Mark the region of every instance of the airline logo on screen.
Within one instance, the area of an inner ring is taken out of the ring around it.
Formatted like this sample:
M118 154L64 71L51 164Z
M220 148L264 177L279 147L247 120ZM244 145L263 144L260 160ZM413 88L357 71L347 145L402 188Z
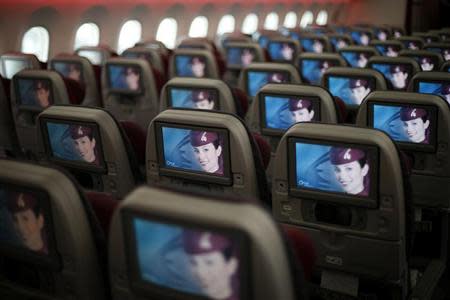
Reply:
M199 242L200 249L207 250L212 248L211 239L210 240L211 234L209 233L204 233L201 238Z
M207 135L206 137L207 132L203 132L201 136L201 140L202 142L206 142L207 140Z
M352 157L350 152L351 152L352 149L348 148L345 152L344 157L343 155L344 160L351 160Z
M410 115L412 117L416 117L417 116L416 111L416 109L413 109Z

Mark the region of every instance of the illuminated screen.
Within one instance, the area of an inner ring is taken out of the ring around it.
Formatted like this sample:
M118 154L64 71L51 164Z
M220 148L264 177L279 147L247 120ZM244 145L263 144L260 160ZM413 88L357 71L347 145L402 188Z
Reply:
M47 200L40 194L10 189L2 186L0 190L0 248L8 247L34 254L48 256L51 251L50 243L51 223Z
M101 65L103 62L103 57L102 53L98 51L85 50L81 50L77 52L77 55L87 58L93 65Z
M384 76L390 83L393 89L398 90L405 90L408 86L409 80L413 77L412 71L412 67L409 65L395 64L387 64L375 63L371 65L371 68L381 72Z
M199 109L208 110L218 110L218 98L217 91L213 89L185 88L181 88L170 87L169 90L169 101L172 107L185 108Z
M431 71L436 70L436 69L439 65L438 61L434 57L426 56L421 56L417 55L419 56L411 56L420 66L422 71Z
M376 39L383 41L386 41L389 37L389 32L385 30L381 30L383 29L380 30L376 30L375 36L376 34Z
M63 77L71 79L82 83L84 82L83 78L82 67L80 63L72 62L53 62L52 65L54 70L61 74Z
M331 67L336 66L337 62L333 60L329 60L307 59L302 59L300 63L300 67L302 79L307 83L317 85L321 85L322 77L325 71Z
M358 31L352 31L351 34L351 36L353 40L357 45L361 45L365 46L369 45L370 39L370 35L364 32Z
M426 50L431 51L433 52L442 54L442 57L443 55L445 61L446 61L450 60L450 48L446 48L432 47L427 47Z
M263 95L262 100L263 110L262 108L263 115L263 119L265 122L265 128L284 131L292 125L301 122L312 122L320 120L320 111L319 106L320 100L315 97L282 96L280 95Z
M370 197L371 185L374 174L373 170L376 168L376 157L373 151L365 148L360 148L355 146L319 144L297 141L296 139L292 146L295 159L295 186L300 189L304 189L347 194L364 197Z
M301 38L300 41L302 47L305 52L320 53L322 53L326 51L325 46L323 42L321 40L315 39Z
M416 87L416 89L419 93L426 94L432 94L440 96L450 104L450 83L428 82L419 82L418 85L418 91Z
M231 47L227 49L227 63L229 66L244 67L248 66L250 64L255 61L256 54L255 53L254 49L250 48L233 47L232 49Z
M381 55L389 57L397 57L399 52L401 51L401 47L397 45L376 45L375 47L381 54Z
M24 60L16 59L3 59L3 65L4 75L7 79L11 79L14 75L22 70L26 69L30 67L28 61Z
M421 48L421 44L419 42L411 40L405 40L403 41L402 41L405 48L411 50L419 50Z
M371 106L372 112L372 126L385 132L395 141L408 143L429 145L432 133L432 129L435 128L435 121L436 121L430 108L407 105L388 105L374 104Z
M64 123L57 121L44 121L47 138L47 154L53 159L60 161L79 165L83 167L102 168L104 164L103 162L101 142L97 125L89 123Z
M137 275L142 282L151 286L173 290L180 293L198 297L202 299L244 299L242 293L242 270L243 266L241 261L242 255L242 248L241 239L229 233L224 233L209 229L192 228L181 225L163 223L139 217L132 217L130 226L134 236L135 244L133 258L136 262L137 268Z
M265 85L269 83L288 83L290 80L289 76L286 72L254 71L247 71L247 89L249 96L254 97L261 88Z
M292 61L295 57L296 52L294 44L286 42L270 42L268 45L268 50L270 57L273 61Z
M260 36L258 40L258 44L259 44L261 48L266 48L269 41L269 37L263 35L261 36Z
M18 78L16 87L19 97L16 99L21 108L42 109L46 108L53 104L53 99L52 95L51 84L49 80L45 79L30 79Z
M161 133L162 149L161 153L162 163L166 168L183 170L192 172L224 177L228 176L229 172L229 154L227 133L222 130L206 130L202 128L193 129L185 127L173 127L165 125L161 127Z
M360 105L363 100L370 92L375 90L375 84L373 79L363 78L346 77L342 77L328 76L328 88L332 95L339 97L348 105Z
M349 44L347 40L342 38L336 37L332 37L331 36L330 41L332 45L334 50L336 51L345 47L349 46Z
M141 90L141 71L140 67L133 65L125 66L127 65L115 65L107 64L107 71L110 89L120 92L129 93L139 93Z
M175 56L175 62L176 76L185 77L194 77L201 78L206 77L206 62L204 57L200 56L180 55Z
M369 58L374 55L373 54L368 52L359 52L347 51L343 51L342 50L341 55L347 62L351 67L358 68L365 68L367 65Z

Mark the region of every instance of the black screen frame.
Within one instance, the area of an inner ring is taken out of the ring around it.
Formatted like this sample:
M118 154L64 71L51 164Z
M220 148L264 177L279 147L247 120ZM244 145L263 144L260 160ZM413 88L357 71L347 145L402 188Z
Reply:
M385 102L374 100L369 100L367 103L367 123L370 127L374 128L374 105L386 106L401 107L405 107L412 106L410 107L425 109L429 113L430 125L430 134L429 136L430 140L430 144L420 144L409 142L398 141L391 138L402 150L432 153L436 152L437 148L438 117L438 107L431 105L416 104L410 103L404 103L396 102L398 103Z
M378 197L379 191L378 187L379 179L380 160L379 149L375 145L348 143L344 143L333 141L322 140L311 138L304 138L289 136L287 138L288 148L287 150L288 154L287 165L289 188L288 194L296 197L303 198L312 199L320 201L331 202L343 205L349 205L367 208L378 208ZM301 188L296 185L296 169L297 161L295 147L295 143L302 143L327 146L331 146L355 148L366 151L368 161L372 163L369 165L370 182L370 189L368 197L364 196L351 195L346 193L340 192L325 191L312 188Z
M285 70L277 70L257 69L245 69L244 80L245 78L245 89L250 101L249 102L251 105L253 99L264 86L271 83L275 84L279 83L273 82L267 82L265 85L261 86L254 96L251 96L249 92L249 72L254 72L265 73L269 74L278 73L282 74L287 77L287 81L279 84L291 83L292 80L290 72Z
M155 124L155 131L157 143L156 145L159 168L160 175L185 179L191 181L205 183L211 183L228 186L231 186L233 183L231 167L230 138L229 131L224 128L210 127L206 128L204 127L186 124L162 122L156 121ZM217 175L211 174L201 171L187 170L187 169L167 167L164 152L164 143L162 129L164 127L212 132L216 132L223 137L222 154L223 152L223 175Z
M14 76L13 81L15 82L14 87L15 92L16 96L16 104L19 111L26 111L30 112L39 113L46 109L47 108L55 104L54 90L53 86L53 82L48 78L39 78L25 77L18 75L19 76ZM52 101L49 101L49 106L47 107L40 107L32 105L26 105L22 104L22 97L20 87L20 81L23 80L27 80L35 82L36 81L45 81L48 83L49 87L49 99Z
M133 223L134 219L140 219L170 225L197 230L206 230L229 237L233 241L237 241L239 246L239 268L240 290L239 300L251 299L251 272L248 272L251 266L250 255L250 239L246 233L239 231L230 227L212 225L198 220L193 222L172 216L161 216L149 211L145 212L130 208L121 210L122 224L122 230L124 237L128 237L128 241L125 246L125 253L127 265L129 266L128 271L129 285L132 291L139 295L152 298L157 298L166 297L176 300L207 300L211 298L200 295L196 295L185 292L178 291L174 289L158 285L144 280L140 275L140 270L137 252L137 244L135 231L133 227Z
M40 124L40 129L42 133L46 159L57 164L70 169L74 169L86 172L91 172L101 174L107 174L107 169L106 162L104 156L104 150L100 130L100 126L96 123L87 121L62 119L50 117L43 117L39 119ZM96 145L99 145L99 166L96 166L90 163L86 163L78 161L71 161L55 157L51 146L50 139L47 128L47 123L53 123L71 125L88 126L94 128L93 135L96 141Z
M143 84L144 83L143 76L143 71L140 65L132 64L107 63L105 66L106 71L105 69L107 79L108 87L110 91L110 92L124 95L137 96L141 95L144 93L144 89ZM122 89L114 88L112 85L112 80L110 72L110 67L120 67L124 69L129 68L135 68L139 69L139 88L135 91L127 89Z
M320 97L312 95L299 95L278 93L268 92L262 92L258 94L259 96L260 130L263 135L282 137L287 130L277 129L267 127L265 100L267 96L271 97L288 98L299 98L311 101L313 107L315 118L318 120L309 122L307 123L321 122L321 101ZM292 126L299 123L294 123L290 126ZM305 122L300 122L301 123Z
M216 100L214 104L214 109L210 111L220 111L221 105L220 106L221 99L219 91L215 88L209 87L187 86L184 86L168 85L167 88L167 92L166 96L167 102L166 101L167 107L172 107L182 109L192 109L202 111L207 111L209 110L204 110L198 109L194 107L190 108L186 107L174 107L172 104L172 98L171 93L173 89L177 89L188 90L192 92L198 90L205 90L213 94Z
M52 212L52 205L48 193L44 190L33 187L26 186L26 187L9 180L2 179L0 183L0 188L8 192L26 193L31 194L37 198L41 207L45 222L45 232L47 239L47 246L49 253L47 254L39 254L31 250L25 249L25 247L9 245L5 242L0 243L0 255L16 259L21 262L31 264L55 271L62 269L62 262L57 249L54 226L54 220Z
M423 93L419 92L419 84L422 83L434 83L439 84L442 86L446 85L450 85L450 80L446 82L445 80L435 79L422 79L414 78L412 84L413 88L413 92L414 92L425 95L429 94L430 95L435 95L440 97L446 104L450 106L450 105L442 95L438 94L427 93Z
M51 69L59 73L63 78L68 78L69 80L69 77L67 77L63 74L59 72L56 68L56 64L66 64L64 65L74 64L78 65L80 69L80 83L84 84L85 82L84 70L83 65L81 62L77 61L59 60L56 59L51 61Z

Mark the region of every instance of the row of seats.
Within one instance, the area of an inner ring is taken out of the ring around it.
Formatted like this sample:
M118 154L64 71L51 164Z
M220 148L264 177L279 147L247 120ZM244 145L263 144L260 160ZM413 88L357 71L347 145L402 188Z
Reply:
M156 90L148 74L152 73L146 61L121 58L107 60L101 71L104 109L83 105L83 96L70 91L80 87L49 71L23 70L12 78L10 97L3 95L5 136L16 137L15 148L4 142L5 156L26 159L32 163L5 161L0 176L5 183L13 183L9 213L9 244L22 234L19 225L13 234L17 212L35 205L37 196L47 199L47 214L34 214L48 221L50 229L30 242L22 235L23 243L30 251L15 252L20 241L6 249L2 270L6 297L29 295L35 288L52 295L70 294L77 298L108 298L110 290L114 298L163 297L187 297L198 294L215 299L245 299L252 295L258 298L303 299L307 293L322 298L340 295L387 299L428 299L447 268L449 199L446 188L450 175L448 168L449 104L442 98L450 76L444 72L420 72L417 63L407 91L387 91L388 84L380 71L334 66L323 73L323 87L299 84L302 79L293 65L280 63L252 63L240 73L239 85L247 95L217 79L173 78L164 87L160 95L146 96ZM223 249L231 243L233 254L223 254L229 263L215 282L228 282L220 295L200 273L201 255ZM177 57L204 55L213 65L219 55L214 48L200 50L180 48L169 61L169 70L175 70ZM50 85L53 101L42 101L37 95L26 100L30 87L41 91ZM140 68L139 84L117 81L114 76L133 76L133 65ZM81 232L69 234L63 229L77 224L79 218L71 218L71 213L80 215ZM105 246L99 235L109 236L109 261L105 263ZM282 224L290 246L285 246L283 234L275 222ZM71 207L65 196L68 190L74 198ZM78 233L86 238L76 247ZM134 188L143 183L156 188ZM62 167L72 175L56 170L54 166ZM352 121L356 126L338 125ZM302 277L308 278L308 292ZM395 64L405 61L396 57ZM373 57L374 65L381 58Z

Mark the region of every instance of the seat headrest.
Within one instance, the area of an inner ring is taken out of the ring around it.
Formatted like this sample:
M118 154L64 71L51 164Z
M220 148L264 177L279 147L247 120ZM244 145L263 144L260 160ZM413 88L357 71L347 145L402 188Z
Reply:
M416 60L420 66L422 71L437 71L444 62L443 58L441 54L426 50L403 50L399 52L399 57L410 57Z
M85 87L85 95L81 102L77 103L87 106L94 106L101 107L101 101L98 89L98 84L95 72L94 67L88 59L77 55L65 54L60 54L48 61L48 69L56 71L61 74L65 78L76 80Z
M2 76L7 79L12 79L15 74L22 70L27 69L40 69L42 68L41 64L36 55L32 54L27 54L19 52L8 52L0 56Z
M261 162L251 136L243 122L234 115L224 113L208 111L170 109L164 111L154 118L147 133L147 181L152 184L158 182L167 186L182 186L184 181L189 182L197 182L226 192L239 193L260 199L264 199L267 195L262 195L262 184L256 172L257 167L261 167ZM204 160L202 153L197 155L196 149L214 146L214 156ZM239 156L239 163L233 161Z
M230 257L239 267L233 269L232 275L221 277L233 297L246 300L249 294L258 299L284 299L288 300L299 299L295 296L286 245L278 227L264 210L252 204L219 201L214 198L192 194L186 191L181 193L148 187L141 187L128 196L126 200L122 202L113 219L111 230L110 245L111 277L128 276L128 280L120 282L113 286L113 296L125 293L131 297L161 297L168 288L182 294L186 294L190 291L186 283L188 270L196 267L187 264L188 259L180 259L168 266L169 259L161 259L175 251L179 257L199 256L214 251L224 251L231 252ZM131 290L126 282L134 282L141 281L153 287L153 293ZM151 243L161 250L148 255L147 242ZM199 292L208 297L216 297L213 291L205 290ZM132 261L132 265L137 266L142 272L132 271L126 261ZM160 278L168 279L169 285L159 286ZM243 274L254 274L257 269L261 276L248 276ZM158 238L159 234L164 232L165 239ZM140 253L147 253L145 261ZM251 277L251 282L243 279Z
M75 52L75 54L80 56L85 57L94 65L103 65L107 59L113 56L115 56L115 54L109 47L105 46L85 46L78 48Z
M106 299L107 278L102 269L105 243L105 239L89 205L75 183L64 173L52 167L15 161L0 160L0 178L2 221L0 226L2 234L1 240L2 248L6 247L10 250L8 255L1 254L3 260L8 260L12 267L8 272L14 278L27 278L31 272L36 273L44 271L55 280L50 282L45 278L33 278L33 289L40 289L39 293L48 297L65 297L68 291L58 290L56 282L70 281L73 288L70 293L73 297L83 299ZM37 222L44 225L36 225L32 220L27 224L32 227L43 226L30 242L30 233L14 226L12 221L13 215L31 211L36 216ZM10 297L17 299L29 297L29 287L17 282L13 283L5 283L12 295L8 293ZM62 261L62 257L71 257L70 265ZM24 243L17 243L17 237L22 237ZM79 271L73 273L74 268Z
M122 57L131 58L140 58L144 59L150 63L150 65L159 71L164 75L165 75L165 70L161 52L159 50L142 46L138 46L140 47L134 47L126 49L121 55Z
M52 106L41 113L38 117L36 122L38 125L36 134L38 138L39 157L43 159L62 166L77 174L79 182L88 190L93 190L110 193L118 199L122 199L135 185L139 179L138 173L139 171L134 154L130 147L128 140L117 121L107 112L101 109L75 106ZM85 139L87 149L77 148L76 140Z
M170 107L181 108L189 108L194 109L198 108L203 109L209 109L218 110L231 113L236 113L237 109L232 92L228 86L221 80L205 78L174 78L166 83L161 93L160 106L160 112ZM209 103L214 105L205 106L203 100L209 100Z
M442 72L436 72L432 71L428 72L422 72L417 73L411 80L408 87L408 91L421 93L428 94L433 94L441 96L445 100L450 104L450 73Z
M444 60L445 61L446 61L450 60L450 44L448 43L428 43L422 48L425 50L433 51L434 52L439 53L443 56Z
M417 73L421 71L421 68L417 62L413 58L407 57L395 57L375 56L370 58L367 67L381 72L384 76L388 84L388 88L394 90L406 90L409 82L413 76Z
M322 86L328 89L333 96L338 96L351 108L357 107L362 101L367 94L374 90L386 90L387 88L386 80L380 72L375 70L358 68L342 67L330 67L324 74L322 80Z

